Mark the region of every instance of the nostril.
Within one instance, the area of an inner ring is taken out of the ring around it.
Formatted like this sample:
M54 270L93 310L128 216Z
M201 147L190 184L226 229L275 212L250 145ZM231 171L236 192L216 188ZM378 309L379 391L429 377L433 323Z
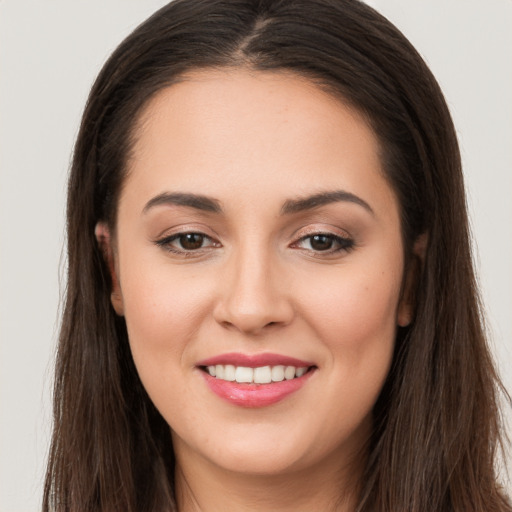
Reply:
M226 329L235 329L245 333L257 334L289 324L293 317L293 309L287 300L281 297L274 301L271 297L237 294L227 294L220 298L215 306L213 313L214 318L219 325Z

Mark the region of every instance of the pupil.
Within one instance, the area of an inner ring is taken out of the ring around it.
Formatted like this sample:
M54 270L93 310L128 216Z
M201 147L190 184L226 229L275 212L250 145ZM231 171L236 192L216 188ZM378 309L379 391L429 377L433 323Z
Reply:
M180 236L180 243L183 248L188 250L192 250L201 248L204 240L204 236L200 234L194 233L189 233Z
M332 246L332 242L333 244L332 238L326 235L314 235L310 243L312 248L319 251L326 250L330 249Z

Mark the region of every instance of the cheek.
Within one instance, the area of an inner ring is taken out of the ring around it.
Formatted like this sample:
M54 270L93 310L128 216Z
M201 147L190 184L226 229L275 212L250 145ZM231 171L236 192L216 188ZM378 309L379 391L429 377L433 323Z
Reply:
M325 422L322 428L332 433L325 436L325 451L332 448L328 443L328 439L348 438L353 432L357 432L366 420L370 421L371 412L387 377L392 360L396 330L396 308L400 289L394 284L394 280L377 280L370 276L365 280L360 276L351 278L347 277L335 286L331 283L329 289L309 295L308 300L304 305L310 326L314 326L316 338L326 347L327 360L323 363L327 379L322 387L323 391L321 396L315 398L318 410L330 411L328 416L320 421Z
M314 287L311 287L303 307L303 314L325 334L325 338L335 346L339 344L351 349L358 350L375 339L388 340L390 333L395 333L397 308L399 299L400 287L400 278L388 273L368 273L343 270L337 280L328 275L323 283L316 278Z
M160 268L154 265L147 265L135 275L131 272L127 273L127 279L122 280L122 288L125 316L131 352L137 371L145 389L156 407L171 425L173 418L182 418L186 412L188 424L195 424L201 420L199 412L190 408L190 403L197 403L201 398L196 389L188 383L191 376L189 351L197 334L197 330L204 317L205 303L208 297L208 285L203 281L203 287L190 287L190 281L180 278L180 272L171 272L169 267Z
M153 372L170 364L179 365L190 341L195 333L206 308L205 302L210 295L208 282L202 279L202 286L192 286L194 279L189 274L185 280L181 271L165 265L145 264L139 261L139 265L133 265L130 261L126 261L126 269L140 268L139 272L128 271L124 280L121 272L121 284L126 322L132 353L140 373L144 373L147 365Z
M359 417L366 411L371 409L387 376L392 358L396 333L396 315L400 292L400 272L387 271L359 272L345 269L337 280L325 280L324 286L317 286L323 283L316 278L315 292L308 295L307 301L303 305L303 314L314 329L316 336L325 346L329 355L327 365L333 377L332 393L326 394L326 400L337 401L342 394L345 407L358 411L353 417Z

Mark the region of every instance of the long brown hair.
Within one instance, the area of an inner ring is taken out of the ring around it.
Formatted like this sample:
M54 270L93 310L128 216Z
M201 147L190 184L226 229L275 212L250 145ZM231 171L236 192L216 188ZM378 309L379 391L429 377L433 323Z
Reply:
M173 485L173 454L169 429L143 389L130 354L124 320L116 315L110 303L111 277L94 236L95 223L102 220L115 230L117 202L129 159L135 125L141 110L158 90L177 82L190 69L243 66L256 70L286 70L307 78L357 108L372 126L380 141L382 166L399 200L405 251L410 256L415 239L426 233L428 244L415 295L416 307L414 323L398 332L392 368L374 410L375 425L357 512L451 512L512 511L496 482L495 455L500 445L499 382L486 343L471 257L470 242L459 151L453 124L438 84L414 48L392 24L368 6L356 0L174 0L136 29L116 50L105 65L91 91L76 144L69 183L67 215L68 245L68 282L57 361L54 397L54 430L44 496L43 511L151 511L176 510Z

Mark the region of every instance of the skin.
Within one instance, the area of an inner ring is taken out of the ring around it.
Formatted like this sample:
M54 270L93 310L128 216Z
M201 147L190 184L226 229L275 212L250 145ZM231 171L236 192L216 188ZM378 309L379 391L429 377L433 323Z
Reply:
M138 122L134 150L120 199L115 240L105 225L97 225L97 237L110 256L114 280L112 303L118 314L125 315L133 358L148 394L170 426L177 460L176 480L178 501L181 511L310 510L353 510L367 441L372 427L372 409L389 370L397 326L411 322L411 306L402 296L404 265L398 203L380 165L377 138L357 112L302 78L290 74L235 70L191 72L183 81L164 90L151 100ZM256 408L239 407L221 399L207 387L197 361L229 352L256 354L271 352L314 362L316 370L301 389L272 406ZM284 203L319 193L344 190L368 205L348 200L333 201L318 207L282 214ZM162 194L179 192L206 195L222 208L220 213L164 202L147 207L150 201ZM188 232L206 234L201 248L185 251L179 240L169 241L171 235ZM319 233L350 240L346 248L334 241L330 250L317 250L310 236Z

